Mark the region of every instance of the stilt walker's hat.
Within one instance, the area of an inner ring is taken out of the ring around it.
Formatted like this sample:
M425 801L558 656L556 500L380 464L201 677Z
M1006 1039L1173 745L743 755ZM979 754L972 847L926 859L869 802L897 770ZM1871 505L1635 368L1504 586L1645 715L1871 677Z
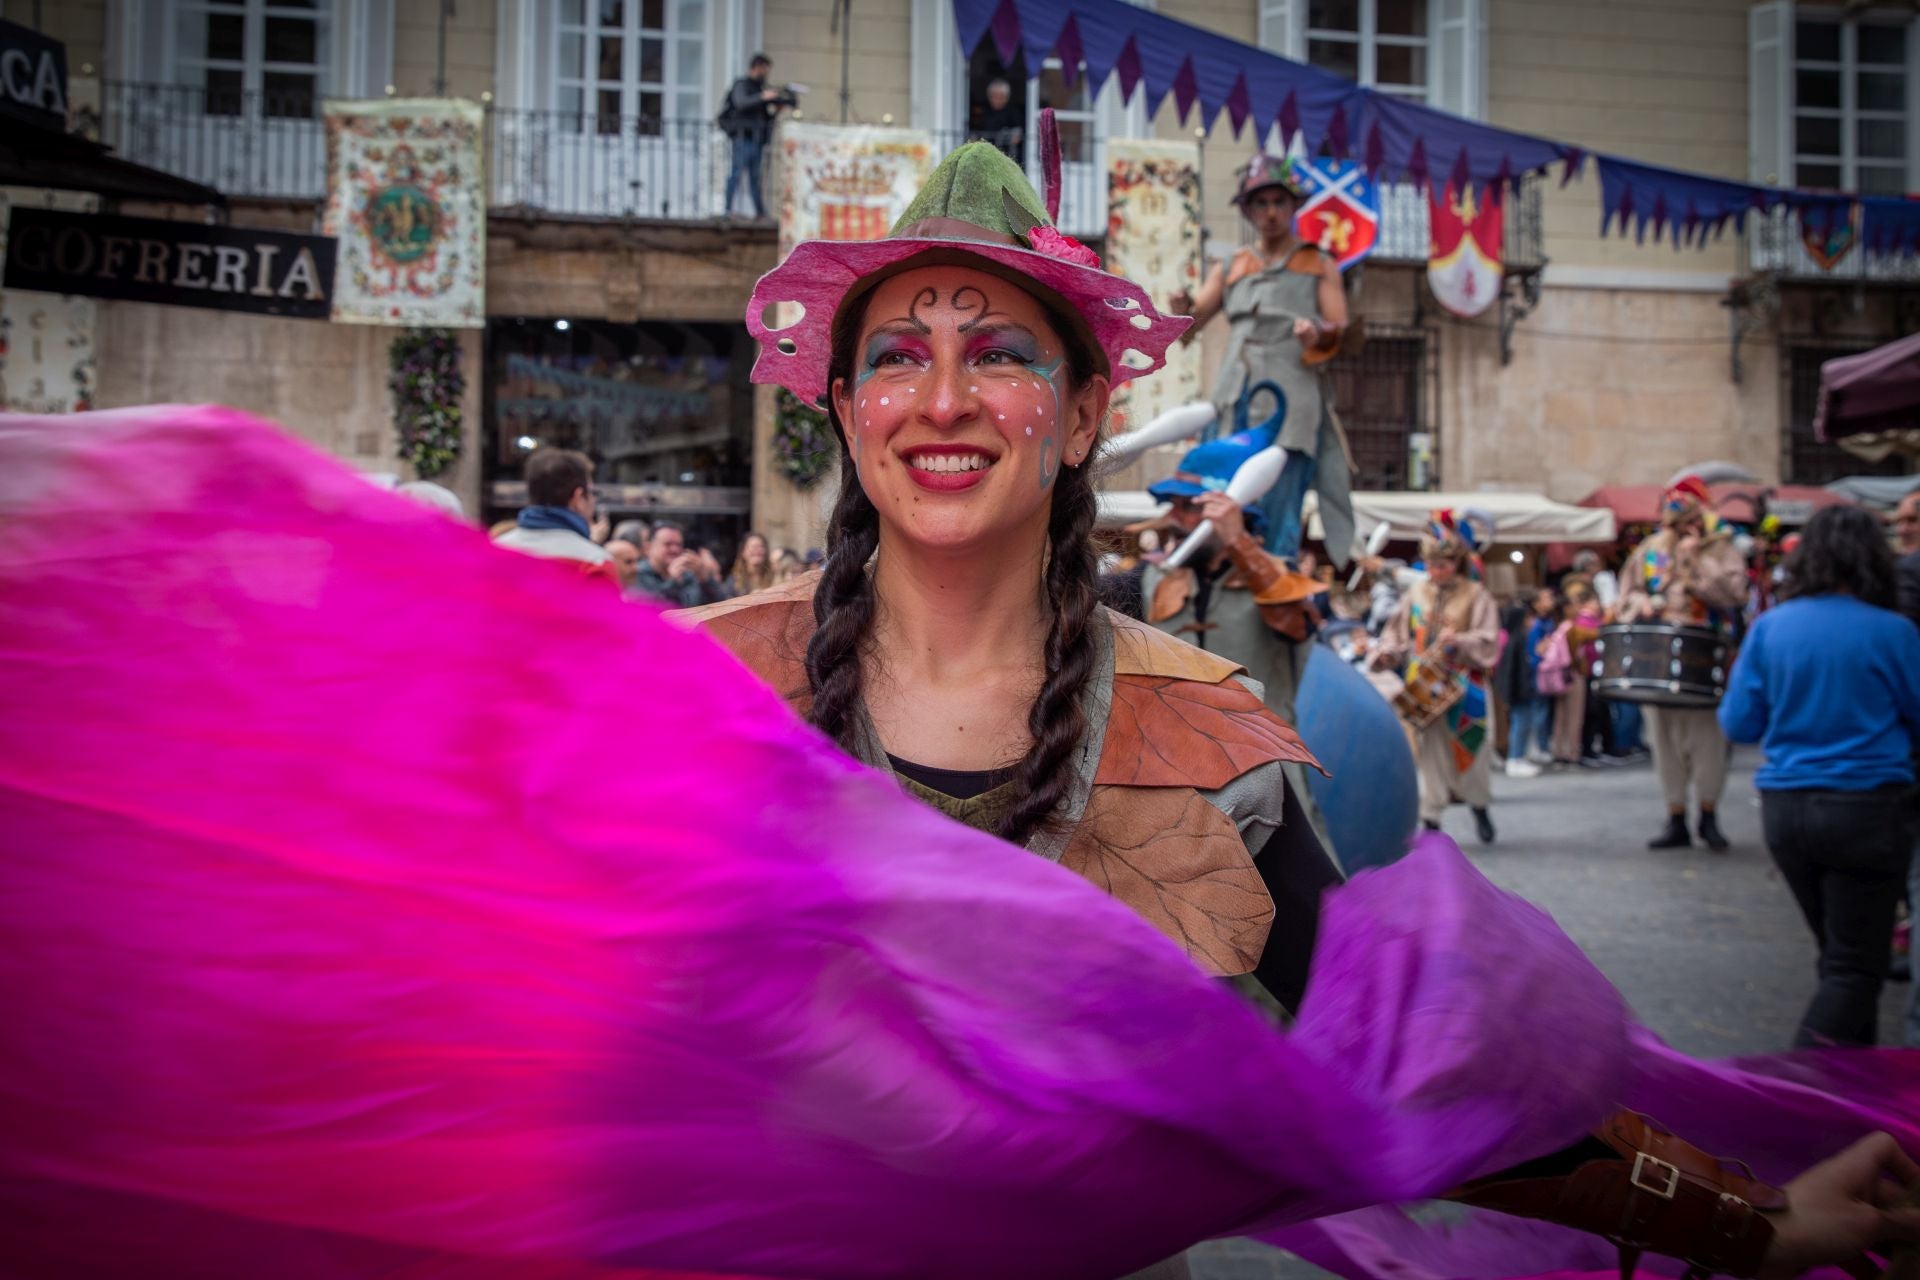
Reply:
M1240 171L1239 181L1232 201L1244 214L1247 201L1257 192L1275 188L1285 191L1297 201L1305 198L1307 190L1290 158L1259 152Z
M968 143L946 156L885 239L865 242L809 241L797 245L784 262L757 282L746 312L747 329L760 345L752 380L782 385L808 404L820 404L827 391L831 347L838 325L849 322L859 301L887 277L923 266L953 264L1000 275L1038 297L1095 355L1099 373L1116 385L1163 367L1167 348L1191 323L1191 317L1159 314L1148 294L1135 283L1100 269L1097 254L1055 227L1059 206L1059 157L1057 133L1050 110L1042 113L1041 142L1047 194L1043 203L1019 166L988 142ZM775 304L797 304L804 314L784 329L771 328Z

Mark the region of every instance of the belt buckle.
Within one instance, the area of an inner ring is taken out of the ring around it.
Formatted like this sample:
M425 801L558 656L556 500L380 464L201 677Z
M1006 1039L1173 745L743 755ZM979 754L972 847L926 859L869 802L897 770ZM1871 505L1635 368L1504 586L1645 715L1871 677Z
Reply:
M1673 1199L1679 1182L1679 1172L1676 1166L1643 1152L1637 1152L1635 1158L1629 1180L1632 1186L1667 1200ZM1658 1183L1644 1179L1644 1175L1654 1175L1664 1180Z

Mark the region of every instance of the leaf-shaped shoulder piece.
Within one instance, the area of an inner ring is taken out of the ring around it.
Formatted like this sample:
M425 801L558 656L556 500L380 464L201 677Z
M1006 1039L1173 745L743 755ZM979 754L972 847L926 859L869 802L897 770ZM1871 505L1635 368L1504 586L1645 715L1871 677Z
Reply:
M682 625L705 632L739 658L764 683L776 691L801 715L805 715L811 699L805 664L806 650L816 628L812 600L821 575L814 571L765 590L715 604L672 612L671 618Z
M1244 668L1120 614L1108 614L1114 626L1116 671L1113 704L1095 784L1117 786L1218 788L1254 767L1276 760L1320 766L1292 728L1270 710L1249 688L1234 679Z

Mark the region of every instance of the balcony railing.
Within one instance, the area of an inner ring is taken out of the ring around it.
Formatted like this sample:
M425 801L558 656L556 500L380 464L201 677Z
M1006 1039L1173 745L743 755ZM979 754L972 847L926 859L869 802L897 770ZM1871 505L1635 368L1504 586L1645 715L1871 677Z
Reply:
M324 131L312 93L274 94L208 87L106 81L102 87L102 139L126 158L214 187L228 195L307 199L323 197L326 189Z
M492 206L564 216L704 221L727 214L726 192L734 141L709 119L600 115L552 110L489 109L485 147ZM231 196L316 200L326 193L326 147L318 100L312 94L269 94L193 86L110 81L103 85L102 124L107 143L146 164L212 185ZM1061 225L1082 238L1104 234L1106 201L1105 142L1088 131L1074 137L1064 159ZM762 193L770 212L777 203L772 148L762 154ZM935 161L969 138L958 131L934 134ZM746 215L752 208L743 174L730 211Z
M601 115L547 110L490 109L487 115L486 160L492 206L512 210L583 218L706 221L729 212L725 198L733 150L732 140L709 119ZM214 186L230 196L307 199L324 197L326 146L318 99L311 94L269 94L189 86L110 81L103 85L102 121L106 141L131 159ZM1107 150L1104 137L1084 127L1063 137L1061 228L1084 240L1106 234ZM1381 226L1376 261L1424 263L1428 252L1427 196L1415 187L1393 184L1381 187ZM1529 178L1509 197L1504 235L1505 263L1525 270L1542 265L1541 182ZM761 158L763 196L770 213L777 205L772 147ZM969 138L964 131L934 133L934 162ZM744 174L731 212L751 212ZM1014 152L1038 181L1037 165L1017 146Z
M1780 208L1763 215L1749 215L1746 242L1749 273L1775 273L1791 279L1902 283L1920 282L1920 257L1867 253L1857 244L1830 270L1824 269L1810 256L1802 239L1800 225L1788 209Z

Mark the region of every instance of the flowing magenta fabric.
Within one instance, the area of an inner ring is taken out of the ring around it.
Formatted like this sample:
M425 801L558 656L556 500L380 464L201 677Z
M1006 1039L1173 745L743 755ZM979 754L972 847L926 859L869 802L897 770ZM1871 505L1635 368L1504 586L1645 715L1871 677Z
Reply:
M1305 1249L1392 1238L1395 1210L1300 1227L1311 1218L1413 1199L1572 1140L1621 1098L1667 1114L1705 1144L1786 1170L1881 1122L1916 1138L1913 1058L1870 1054L1852 1079L1819 1060L1708 1069L1666 1053L1633 1026L1616 993L1542 913L1491 887L1441 838L1331 896L1303 1021L1283 1036L1131 913L1059 867L948 822L834 751L716 645L553 564L516 555L232 410L160 407L56 419L0 418L0 799L0 1250L9 1276L544 1277L684 1272L831 1277L1114 1276L1217 1233L1284 1230ZM1588 1241L1549 1234L1540 1261L1583 1266Z

